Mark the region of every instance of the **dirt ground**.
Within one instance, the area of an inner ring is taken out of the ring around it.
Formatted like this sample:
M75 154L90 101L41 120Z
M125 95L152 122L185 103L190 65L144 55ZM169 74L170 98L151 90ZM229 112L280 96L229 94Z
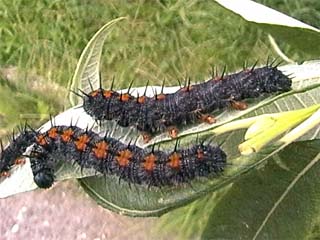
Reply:
M78 240L83 239L97 240L110 239L151 239L151 226L157 218L132 218L116 214L97 205L79 186L75 180L56 183L54 187L48 190L38 190L20 194L4 199L0 199L0 210L1 214L0 233L0 239L16 240L37 239L37 240L44 239L48 240L55 239L65 239L69 240L74 239Z

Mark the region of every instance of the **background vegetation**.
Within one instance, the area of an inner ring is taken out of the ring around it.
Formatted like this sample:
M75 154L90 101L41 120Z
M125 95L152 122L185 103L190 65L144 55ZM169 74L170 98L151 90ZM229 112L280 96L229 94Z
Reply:
M35 127L48 119L50 113L54 115L69 107L67 99L68 87L78 59L87 42L100 27L111 19L121 16L128 16L130 20L117 25L108 38L103 56L102 73L106 86L114 75L117 80L117 88L126 88L131 80L135 79L135 86L144 86L148 79L152 85L160 84L165 79L167 85L177 85L178 81L188 76L196 82L208 77L212 64L222 69L225 64L230 72L242 67L245 62L252 65L257 59L263 63L268 56L276 57L277 55L270 46L266 33L253 24L249 24L226 11L213 1L122 1L84 0L54 1L0 0L0 74L0 135L4 135L20 122L26 120ZM194 204L163 217L165 223L175 218L175 223L168 224L161 229L175 230L177 224L187 231L180 231L181 237L192 236L203 229L206 218L206 212L210 212L214 205L207 205L212 195ZM320 27L320 3L316 0L273 1L268 0L261 2L316 27ZM311 59L312 56L297 50L293 47L284 43L280 43L283 50L293 60ZM198 221L194 228L189 228L190 216ZM181 218L173 216L186 216Z
M102 71L105 82L115 76L117 80L118 88L126 88L130 80L135 79L135 86L143 86L148 79L153 84L160 84L165 78L167 85L176 85L179 79L189 76L195 81L203 80L208 76L210 67L214 65L221 69L227 64L229 72L243 66L245 61L252 64L258 59L263 62L269 56L276 56L270 47L266 34L253 25L249 25L228 13L213 1L118 1L88 0L50 1L0 0L0 24L0 64L1 82L0 123L1 135L12 129L16 124L27 119L33 125L48 118L48 113L55 114L64 110L69 104L66 98L69 83L82 50L92 35L105 23L118 16L128 16L130 20L118 25L108 39L103 58ZM316 1L296 1L260 1L316 26L319 22L319 12L320 4ZM285 45L285 50L290 53L290 58L309 59L301 53Z

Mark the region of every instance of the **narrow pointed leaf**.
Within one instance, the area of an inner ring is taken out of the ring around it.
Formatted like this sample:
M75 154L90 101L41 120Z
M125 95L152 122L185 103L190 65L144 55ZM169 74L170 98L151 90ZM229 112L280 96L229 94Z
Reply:
M70 85L70 89L77 92L79 88L85 92L90 92L89 80L95 89L99 86L99 79L100 63L103 46L106 39L108 33L113 26L115 24L120 21L125 19L124 17L120 17L109 22L102 27L91 39L83 51L77 65L72 81ZM69 100L72 106L78 105L79 99L75 94L70 92L69 95Z

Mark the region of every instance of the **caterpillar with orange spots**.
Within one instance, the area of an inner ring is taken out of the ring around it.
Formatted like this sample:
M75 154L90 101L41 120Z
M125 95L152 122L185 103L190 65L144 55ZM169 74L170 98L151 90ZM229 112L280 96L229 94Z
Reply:
M145 142L148 142L152 136L160 132L169 131L169 135L173 138L177 137L178 131L177 126L201 122L205 122L211 124L217 121L211 113L217 110L230 106L236 109L241 110L247 108L247 104L241 100L251 98L255 98L264 94L289 91L292 83L291 79L271 64L267 63L265 67L246 69L237 73L215 77L203 83L192 85L188 84L176 92L171 94L160 93L151 98L145 95L134 97L130 94L130 90L126 93L119 93L115 91L103 89L100 82L100 88L89 93L77 94L83 98L83 108L88 114L97 120L116 120L117 124L123 127L134 126L141 132Z
M20 138L24 144L22 148L29 144L34 144L29 155L35 183L41 188L47 188L51 187L55 179L55 167L61 160L67 162L79 164L81 168L91 168L102 174L110 174L119 176L119 178L131 183L152 186L177 185L180 183L187 182L197 177L206 177L210 175L216 176L222 173L226 165L226 155L222 149L218 146L204 143L199 143L189 148L183 149L175 149L169 153L152 148L150 149L143 149L131 144L125 144L113 138L107 136L103 137L92 131L74 126L52 126L48 131L41 133L34 131L25 131ZM8 167L0 169L1 173L9 168ZM18 157L15 153L11 158ZM28 138L23 140L23 135ZM9 163L15 163L12 159ZM22 151L21 147L18 154Z

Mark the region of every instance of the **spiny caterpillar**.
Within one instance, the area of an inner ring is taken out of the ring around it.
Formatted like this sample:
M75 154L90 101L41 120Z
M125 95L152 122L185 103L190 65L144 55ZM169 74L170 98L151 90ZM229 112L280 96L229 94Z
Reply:
M178 126L201 122L205 122L211 124L217 120L210 114L216 110L223 109L230 106L238 110L242 110L247 108L247 104L242 100L250 98L256 98L264 94L289 91L292 83L291 79L271 64L267 63L265 67L247 69L239 72L227 75L222 74L220 77L215 77L205 82L199 84L191 85L190 81L182 88L176 92L171 94L165 94L162 92L152 97L148 97L145 95L134 97L130 94L130 90L126 93L118 93L112 89L108 90L102 88L101 83L99 88L88 93L77 94L83 98L83 107L86 112L95 119L100 121L105 120L115 120L117 124L123 127L134 126L141 132L145 142L148 142L153 135L160 132L169 131L169 135L173 138L177 137L178 131Z
M23 164L25 162L23 157L23 153L26 151L27 147L31 146L34 141L36 135L36 131L31 131L27 129L27 125L26 125L20 129L20 133L16 138L14 132L11 141L10 139L10 143L8 146L4 147L2 141L0 141L1 148L0 159L0 177L5 175L5 177L9 175L9 171L12 166L15 165Z
M52 126L49 130L43 133L37 132L35 130L25 131L8 147L2 151L0 163L2 167L0 171L5 177L4 172L11 168L9 166L15 163L14 158L17 158L26 147L28 145L34 144L29 156L35 183L41 188L47 188L51 187L55 179L55 167L61 160L72 163L77 163L83 168L95 169L98 173L115 175L124 180L130 183L152 186L177 185L180 183L188 182L197 177L206 177L210 175L216 176L222 173L226 165L226 155L219 146L202 143L198 143L189 148L183 149L178 149L176 144L174 151L168 152L153 149L142 149L132 144L125 144L116 139L107 136L103 137L92 131L74 126ZM12 152L11 149L18 149L17 154L8 154L7 151Z

